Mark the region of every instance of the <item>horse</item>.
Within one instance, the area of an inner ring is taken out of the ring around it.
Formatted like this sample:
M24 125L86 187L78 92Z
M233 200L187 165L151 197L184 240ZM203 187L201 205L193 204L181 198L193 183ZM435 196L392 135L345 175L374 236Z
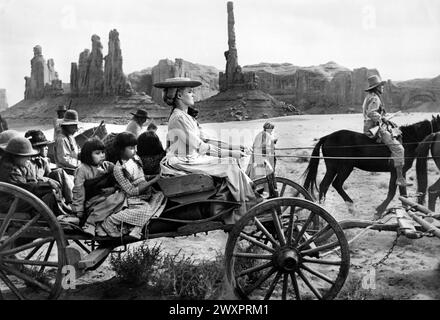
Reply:
M417 160L417 166L421 173L418 179L418 203L424 205L425 203L426 192L428 180L427 177L427 157L430 151L436 165L440 170L440 133L432 133L425 138L419 145L416 150ZM428 192L428 207L431 211L435 212L435 206L437 198L440 196L440 177L434 184L429 187Z
M353 201L344 190L343 185L355 167L356 168L371 172L390 172L389 187L387 197L376 209L375 218L381 216L395 195L397 187L396 182L397 174L390 157L390 150L385 144L379 143L374 139L370 138L364 134L347 130L341 130L321 138L314 148L309 164L303 175L305 177L304 187L313 194L316 187L316 179L318 170L320 149L322 148L323 157L337 157L338 159L325 158L325 162L327 170L325 175L319 187L319 202L324 198L331 183L347 204L350 213L354 215L354 210ZM402 137L403 145L405 149L405 161L403 169L403 175L411 168L416 156L416 149L418 145L424 138L432 133L440 131L440 116L434 117L430 120L425 120L411 125L401 126ZM399 187L400 194L406 196L406 187ZM421 172L419 163L417 173L418 177ZM361 159L361 158L383 158L385 159Z
M102 140L106 135L107 137L107 130L103 120L99 126L88 129L80 133L75 136L75 140L79 148L80 148L84 145L87 140L93 137L97 137L101 139ZM48 156L53 163L55 162L54 152L54 148L55 142L51 142L48 146L49 150L48 151Z

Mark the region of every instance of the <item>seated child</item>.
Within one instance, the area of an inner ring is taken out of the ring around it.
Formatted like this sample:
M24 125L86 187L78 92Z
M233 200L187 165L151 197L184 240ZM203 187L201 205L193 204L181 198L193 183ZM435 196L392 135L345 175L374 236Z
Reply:
M130 236L140 240L142 236L142 231L152 217L159 215L164 209L166 203L163 193L155 190L151 186L159 180L159 175L155 176L151 181L146 181L143 170L141 161L134 150L137 143L136 137L127 131L116 135L114 143L115 148L118 152L119 158L114 168L114 177L121 188L127 196L127 206L119 212L108 217L102 224L102 226L109 236L116 237L122 236L124 232L124 223L127 224L127 229L131 229Z
M59 185L54 180L50 179L46 181L40 181L36 180L35 175L30 168L29 161L31 157L35 156L39 153L33 149L30 141L23 137L15 137L10 140L4 150L4 153L0 162L0 181L16 185L34 194L45 202L51 211L57 216L64 214L62 210L58 205L59 200L53 191L59 188ZM31 208L29 204L21 203L19 208L24 211ZM0 202L5 203L10 200L1 198Z
M81 164L75 172L73 194L72 210L78 219L85 232L94 236L106 236L100 225L108 216L120 210L125 202L125 196L123 192L115 189L116 182L113 177L113 164L105 160L104 145L102 141L97 138L93 138L86 141L80 154L80 158Z
M25 133L25 138L28 138L35 150L39 152L38 155L30 159L30 166L35 175L36 180L41 181L48 181L48 179L53 179L59 184L65 204L70 204L72 200L73 177L69 175L61 168L53 170L50 167L50 160L47 156L48 152L48 146L49 142L42 131L38 130L30 130Z

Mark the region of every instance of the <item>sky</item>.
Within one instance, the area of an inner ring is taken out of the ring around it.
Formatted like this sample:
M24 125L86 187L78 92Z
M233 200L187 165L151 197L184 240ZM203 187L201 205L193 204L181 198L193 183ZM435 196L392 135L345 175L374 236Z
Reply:
M107 52L109 30L115 29L119 30L124 64L124 72L128 73L154 66L159 60L180 58L193 62L216 67L222 71L225 67L224 52L227 48L227 19L226 0L96 0L0 0L0 88L7 88L9 106L21 100L24 92L24 77L30 75L30 62L35 44L41 45L45 59L54 58L55 68L63 82L70 82L70 62L77 62L80 52L91 47L91 35L96 34L102 38L104 56ZM440 75L440 1L435 0L234 0L235 25L239 64L243 66L262 62L281 63L287 62L300 66L317 65L332 61L351 69L360 67L377 68L384 79L391 79L397 81L419 78L431 78Z

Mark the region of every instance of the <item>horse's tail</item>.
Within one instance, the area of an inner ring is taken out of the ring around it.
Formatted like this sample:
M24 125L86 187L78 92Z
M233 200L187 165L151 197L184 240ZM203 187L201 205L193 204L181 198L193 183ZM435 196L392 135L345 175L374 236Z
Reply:
M427 186L427 158L432 144L436 139L436 133L432 133L425 138L422 142L420 142L416 149L416 155L417 159L416 164L416 169L418 188L418 192L423 195L419 198L419 203L424 203L424 196L426 192Z
M317 187L316 181L319 163L319 158L321 146L323 145L327 137L322 137L316 145L312 153L310 161L308 166L302 176L303 177L305 176L304 188L309 191L311 192L312 196L314 196L314 190L318 188Z

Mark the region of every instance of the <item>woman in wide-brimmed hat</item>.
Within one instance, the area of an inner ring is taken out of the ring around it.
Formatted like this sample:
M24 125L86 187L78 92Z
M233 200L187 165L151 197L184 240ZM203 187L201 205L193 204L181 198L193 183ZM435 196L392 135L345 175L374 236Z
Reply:
M149 120L148 114L145 110L139 109L134 113L129 113L133 115L133 116L132 120L130 122L127 127L125 131L130 132L134 134L136 138L138 138L142 131L143 126L147 120L148 118Z
M403 175L404 155L404 148L396 135L398 134L397 126L389 121L385 118L386 112L383 101L381 97L384 91L384 86L386 82L381 80L380 76L376 75L368 77L368 86L365 91L367 92L363 105L364 127L364 133L372 138L377 138L377 140L387 145L391 152L391 156L393 159L397 174L397 184L400 186L409 186ZM375 127L378 130L374 130Z
M78 117L78 113L74 110L68 110L65 114L63 120L60 125L61 125L61 133L57 137L55 141L55 159L57 167L66 170L67 173L72 174L79 164L78 156L79 148L75 139L73 135L78 131L78 126L79 122Z
M255 200L255 196L252 186L252 181L238 165L238 160L245 155L240 146L232 146L213 140L209 141L201 131L195 119L188 114L188 108L194 106L193 88L200 86L201 82L192 80L187 78L172 78L153 86L164 89L163 98L165 103L172 107L171 113L168 124L167 147L167 155L161 163L162 174L179 175L190 172L195 173L201 173L222 178L226 178L227 187L235 200L244 203L250 201Z
M27 138L21 137L13 137L8 143L4 150L5 152L0 162L0 181L16 185L36 195L44 201L54 213L56 215L64 214L58 206L58 201L51 190L59 188L59 185L52 180L44 181L38 181L29 166L29 161L31 157L38 155L38 151L32 148L31 142ZM0 204L10 204L10 196L6 195L0 195ZM25 210L30 209L28 204L20 203L18 210Z

